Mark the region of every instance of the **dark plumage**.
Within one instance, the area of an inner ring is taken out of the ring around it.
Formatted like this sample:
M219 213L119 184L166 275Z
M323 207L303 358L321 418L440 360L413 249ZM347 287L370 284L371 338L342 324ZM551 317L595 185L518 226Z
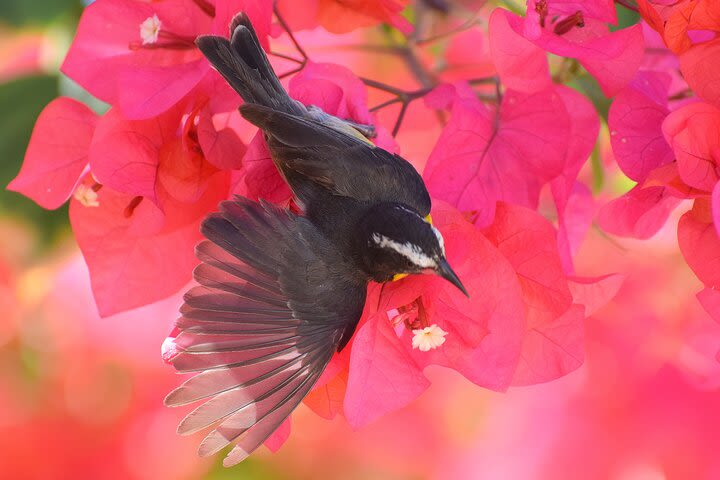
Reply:
M231 40L213 36L200 37L196 44L245 102L240 111L245 118L263 130L275 164L292 189L304 211L303 217L265 203L257 203L240 197L220 204L220 211L205 218L201 231L208 238L196 248L201 263L193 274L199 285L188 292L176 326L181 332L175 340L180 352L172 361L180 372L200 372L166 397L167 405L182 405L200 400L207 400L185 418L178 429L183 435L214 426L200 447L200 455L211 455L232 442L237 445L226 459L226 464L236 464L252 452L278 427L314 385L335 351L341 350L352 337L364 306L368 281L390 281L395 275L432 270L465 291L446 261L441 234L424 219L430 212L430 198L419 174L407 161L371 144L360 132L369 130L299 103L287 95L272 69L245 14L239 14L231 24Z

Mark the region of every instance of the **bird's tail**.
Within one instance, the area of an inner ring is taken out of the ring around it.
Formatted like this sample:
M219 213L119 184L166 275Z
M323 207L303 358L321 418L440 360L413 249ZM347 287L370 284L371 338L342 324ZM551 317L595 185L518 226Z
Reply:
M304 113L302 105L291 99L281 84L260 44L251 22L245 13L239 13L233 20L230 26L230 40L223 37L211 35L201 36L196 40L196 44L204 55L246 103L259 105L287 113L298 114Z

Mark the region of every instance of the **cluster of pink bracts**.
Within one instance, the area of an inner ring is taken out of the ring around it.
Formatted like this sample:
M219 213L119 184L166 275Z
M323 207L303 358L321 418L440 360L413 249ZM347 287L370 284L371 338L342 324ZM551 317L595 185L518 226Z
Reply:
M646 23L611 32L608 25L617 21L613 1L528 0L528 14L522 17L500 8L487 13L488 55L501 92L494 103L481 100L468 82L441 83L423 98L426 115L449 112L449 120L431 152L423 176L434 199L432 217L445 239L449 260L472 296L468 300L440 278L416 276L383 286L371 285L365 313L350 346L334 359L306 403L325 418L341 413L355 427L409 403L430 385L422 369L432 364L450 367L481 387L497 390L553 380L579 367L583 361L583 320L615 295L622 280L620 274L591 279L574 276L573 258L594 217L594 200L589 189L576 178L595 146L602 122L590 99L551 76L547 53L574 60L596 79L606 97L616 97L608 116L612 147L620 167L638 186L602 208L597 220L606 231L645 239L658 231L682 199L694 199L694 206L679 222L680 246L690 266L707 287L699 297L709 311L720 317L720 182L720 38L720 6L716 1L636 2ZM222 200L237 194L287 205L291 195L271 163L260 134L248 143L252 130L235 111L240 101L193 45L199 34L225 34L232 15L246 10L266 48L281 31L274 20L272 0L97 0L86 9L62 71L112 108L101 117L77 101L62 97L49 104L38 120L22 170L10 186L46 208L57 208L70 198L70 221L91 273L93 291L100 313L106 316L154 302L180 290L190 282L199 223ZM337 34L385 22L408 34L413 28L399 13L408 0L377 0L361 2L281 1L275 6L293 29L325 28ZM288 83L292 97L358 123L374 123L363 82L344 66L309 62ZM435 326L447 335L437 348L414 349L413 332ZM557 213L555 224L537 212L542 190L549 191ZM387 149L399 149L381 124L378 142Z

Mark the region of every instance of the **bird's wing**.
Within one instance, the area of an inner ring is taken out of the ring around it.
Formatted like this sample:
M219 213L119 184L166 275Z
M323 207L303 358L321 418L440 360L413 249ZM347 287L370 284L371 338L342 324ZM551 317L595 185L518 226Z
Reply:
M287 169L329 190L334 194L348 197L361 201L377 202L382 201L404 203L414 208L423 216L430 213L430 198L422 178L412 165L401 157L361 140L354 136L310 118L291 114L254 104L245 104L239 109L245 118L266 132L274 141L273 150L280 167L286 170L286 176L296 194L302 195L302 183L293 186L292 175L287 174Z
M202 230L207 239L198 245L197 254L201 262L193 274L199 285L187 292L177 324L180 334L174 340L180 352L171 360L179 372L200 372L169 394L164 402L172 407L204 400L202 404L185 417L177 429L180 434L189 434L208 427L213 428L200 445L200 456L212 455L230 444L236 445L223 462L228 466L242 461L274 432L311 389L334 353L348 341L361 315L365 300L366 282L357 278L334 247L306 219L265 203L260 204L237 196L235 201L222 202L219 213L210 215L203 223Z

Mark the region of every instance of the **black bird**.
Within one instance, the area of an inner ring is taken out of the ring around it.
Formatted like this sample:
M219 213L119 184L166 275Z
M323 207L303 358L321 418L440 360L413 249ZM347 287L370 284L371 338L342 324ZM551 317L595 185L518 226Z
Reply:
M239 109L245 118L263 130L275 164L287 181L305 213L300 216L262 201L258 203L241 197L220 204L220 212L209 215L202 223L201 231L207 239L195 248L201 264L193 272L198 285L187 293L176 324L180 332L175 341L179 352L172 361L179 372L200 372L168 395L165 404L175 406L206 400L181 422L177 432L186 435L208 427L214 427L198 449L201 456L212 455L231 443L236 445L224 461L227 466L242 461L272 434L311 389L335 351L340 351L352 337L364 307L368 281L388 282L399 275L431 271L447 279L468 295L446 260L442 235L429 223L430 198L421 177L407 161L372 144L366 137L373 129L334 117L315 107L306 107L288 96L271 67L247 16L240 13L231 23L230 40L212 35L198 38L196 45L245 101Z

